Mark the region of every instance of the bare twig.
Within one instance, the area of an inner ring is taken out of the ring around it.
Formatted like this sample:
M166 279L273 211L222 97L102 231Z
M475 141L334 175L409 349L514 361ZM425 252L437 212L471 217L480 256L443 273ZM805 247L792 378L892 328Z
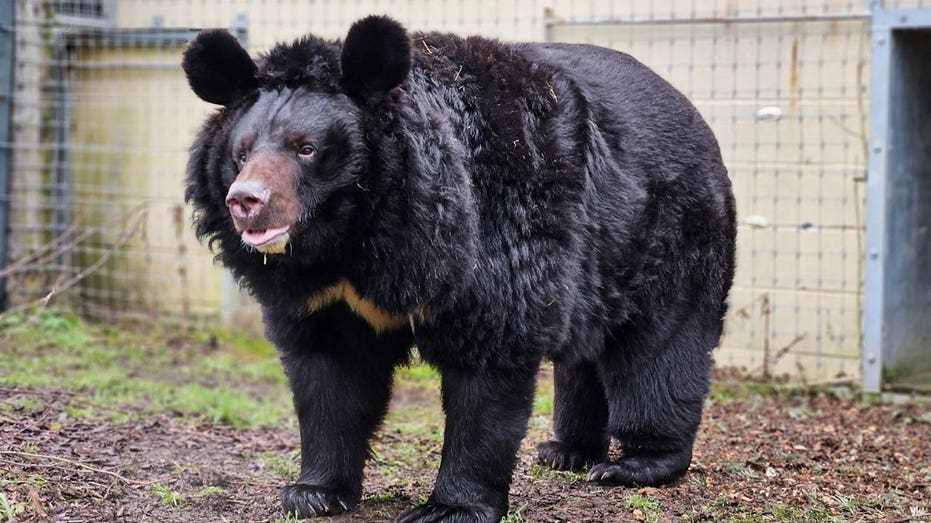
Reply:
M763 380L769 380L772 378L770 366L770 348L771 326L770 328L771 315L770 300L769 293L764 293L761 298L761 315L764 321L764 331L763 348L764 352L763 357L762 374Z
M750 375L755 375L762 371L762 377L766 379L772 379L771 373L772 369L779 361L787 353L798 344L806 339L808 333L806 332L795 336L789 343L779 349L771 356L765 356L765 359L762 365L754 369L750 373ZM767 345L767 353L768 351L768 343Z
M28 452L0 450L0 455L13 456L23 458L43 459L44 460L55 461L88 471L111 476L125 483L146 486L159 482L161 480L143 481L133 480L112 471L92 467L83 463L58 456ZM6 463L18 466L54 468L63 469L60 465L14 462L3 460Z
M43 297L8 309L0 314L0 318L27 310L36 309L35 312L40 312L45 309L56 296L71 288L87 277L98 270L124 245L131 239L142 223L141 219L148 204L143 202L132 209L113 223L108 223L95 227L91 227L69 241L64 241L61 236L49 243L58 246L52 250L44 246L40 251L47 254L36 257L34 253L26 258L33 260L28 263L17 262L9 268L13 272L22 272L36 269L36 262L45 263L41 260L49 260L73 249L81 241L96 232L113 228L123 223L121 235L94 263L68 279L65 273L60 274L57 280ZM14 328L7 332L0 340L8 338L11 333L36 322L37 314L33 314L29 319L20 323Z
M65 390L48 390L30 389L15 387L4 387L0 386L0 394L10 397L18 395L21 396L31 396L66 402L70 405L85 407L110 412L123 412L112 405L99 404L88 400L80 398L74 392ZM5 419L0 416L0 420Z
M78 220L62 233L19 260L15 260L0 270L0 277L26 272L40 268L45 264L66 253L74 250L77 245L92 235L103 230L110 229L124 224L124 230L126 225L132 219L136 217L149 205L145 202L134 207L117 219L100 225L86 228L80 234L74 235L80 226L80 220Z
M76 221L67 230L22 258L0 269L0 277L3 277L25 271L32 267L39 266L72 249L75 243L90 234L92 231L86 231L66 244L66 240L77 231L80 222Z

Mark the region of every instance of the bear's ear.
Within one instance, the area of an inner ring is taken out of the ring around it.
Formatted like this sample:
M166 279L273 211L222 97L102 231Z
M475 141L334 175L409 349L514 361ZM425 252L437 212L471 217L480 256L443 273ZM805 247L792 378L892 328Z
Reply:
M354 23L349 30L344 42L341 57L342 78L341 83L348 93L352 95L366 97L386 92L400 85L406 78L411 66L411 42L403 26L393 19L383 16L369 16Z
M221 105L227 105L259 87L256 75L257 67L245 49L243 49L235 37L224 29L202 31L189 43L183 54L182 65L191 88L204 101Z

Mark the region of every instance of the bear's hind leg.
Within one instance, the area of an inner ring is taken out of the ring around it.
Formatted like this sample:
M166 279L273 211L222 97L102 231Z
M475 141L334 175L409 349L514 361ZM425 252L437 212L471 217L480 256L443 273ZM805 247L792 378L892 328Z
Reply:
M711 352L720 335L720 321L703 321L699 312L675 322L654 317L653 324L631 326L614 333L601 359L603 379L609 406L608 433L620 441L623 452L619 460L596 464L587 476L590 481L632 486L660 485L676 479L686 472L691 461L693 444L701 418L704 400L710 384Z
M580 470L606 459L609 440L606 430L608 410L603 386L595 364L591 362L580 362L558 361L554 364L555 395L554 400L554 439L538 446L538 460L556 470Z

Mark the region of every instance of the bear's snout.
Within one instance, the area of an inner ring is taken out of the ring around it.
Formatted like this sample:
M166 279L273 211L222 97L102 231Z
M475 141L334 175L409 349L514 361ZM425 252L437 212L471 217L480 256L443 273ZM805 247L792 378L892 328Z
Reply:
M236 179L229 188L225 199L225 203L235 228L244 244L266 254L284 252L299 217L299 206L297 200L297 181L300 171L296 163L285 155L267 151L258 151L246 162Z
M257 216L262 210L268 200L270 192L267 188L257 181L248 180L246 181L237 181L232 184L228 192L226 199L226 204L231 215L236 219L243 220Z

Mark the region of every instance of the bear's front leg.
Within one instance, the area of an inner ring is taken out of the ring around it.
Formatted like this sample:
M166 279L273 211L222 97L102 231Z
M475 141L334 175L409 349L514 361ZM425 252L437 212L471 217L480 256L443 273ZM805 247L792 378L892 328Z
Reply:
M299 422L301 442L301 470L296 482L281 489L281 502L284 511L302 518L342 513L355 506L360 501L363 466L369 451L369 439L385 416L394 366L404 358L409 341L402 333L375 335L368 326L356 318L330 309L291 323L268 322L268 335L277 344L292 389L295 408Z
M409 511L398 518L395 523L496 523L507 513L509 487L518 449L525 433L533 402L536 368L526 369L491 370L486 368L480 371L455 369L443 370L442 397L446 420L441 464L433 493L426 504Z

